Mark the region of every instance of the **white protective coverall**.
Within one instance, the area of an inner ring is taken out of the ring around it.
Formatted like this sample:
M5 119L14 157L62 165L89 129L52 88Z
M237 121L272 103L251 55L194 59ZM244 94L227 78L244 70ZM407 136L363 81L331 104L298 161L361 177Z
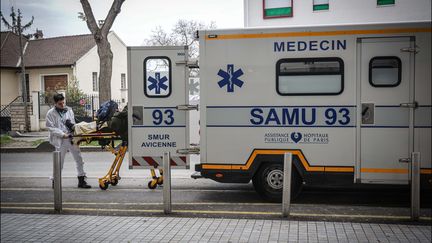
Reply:
M73 123L75 123L74 114L70 107L66 107L67 111L64 113L60 113L53 107L47 112L46 119L46 126L49 131L49 142L54 146L56 150L61 152L61 167L63 168L65 156L68 150L70 151L76 163L77 176L84 176L87 174L84 172L83 165L84 163L82 157L81 152L77 144L71 144L71 139L62 137L66 134L70 132L64 123L69 119Z

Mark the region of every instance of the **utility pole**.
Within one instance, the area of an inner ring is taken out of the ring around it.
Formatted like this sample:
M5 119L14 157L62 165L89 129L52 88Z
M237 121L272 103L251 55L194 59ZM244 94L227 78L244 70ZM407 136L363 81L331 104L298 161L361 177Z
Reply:
M28 103L26 79L25 67L24 62L24 50L22 41L23 35L24 30L28 29L32 25L34 20L33 15L31 21L24 25L22 25L22 14L20 9L18 9L16 14L12 6L10 15L12 22L10 23L6 20L0 11L0 16L2 21L7 28L19 36L20 55L21 77L22 95L24 107L25 126L25 131L29 131Z
M20 63L21 67L21 77L22 93L24 108L25 131L29 131L28 122L29 124L28 109L28 105L27 101L28 101L27 93L26 76L24 60L24 54L22 42L22 30L19 25L18 27L19 39L20 51L20 55L21 59Z

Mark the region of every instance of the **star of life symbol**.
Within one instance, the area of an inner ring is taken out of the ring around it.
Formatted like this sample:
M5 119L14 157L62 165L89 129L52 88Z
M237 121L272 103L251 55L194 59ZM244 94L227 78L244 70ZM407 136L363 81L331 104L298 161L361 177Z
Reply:
M166 76L160 77L161 76L159 72L157 72L155 73L155 77L154 79L151 75L148 79L148 80L150 83L150 85L148 85L148 89L151 91L155 89L155 94L161 94L161 89L165 90L165 92L168 88L168 86L164 83L168 81L168 80Z
M218 82L219 87L222 88L227 85L227 92L234 92L234 86L238 86L240 89L244 83L242 80L238 79L239 77L243 75L243 71L240 69L236 69L238 70L234 71L234 65L232 64L228 64L227 67L227 71L223 71L222 69L219 70L218 75L219 76L223 78L223 79Z

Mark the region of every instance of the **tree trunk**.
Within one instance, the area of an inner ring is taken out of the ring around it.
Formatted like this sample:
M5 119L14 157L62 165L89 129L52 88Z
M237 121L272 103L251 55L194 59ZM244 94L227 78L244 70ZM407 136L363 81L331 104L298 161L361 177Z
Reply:
M24 59L24 53L23 49L22 40L21 26L19 26L19 39L20 51L21 63L20 61L21 67L21 79L22 91L22 95L24 107L24 120L25 124L24 127L24 131L27 132L30 130L29 127L28 107L27 86Z
M111 86L112 68L113 54L110 47L110 43L108 41L108 37L110 28L111 28L116 17L119 13L122 5L125 0L114 0L110 9L102 25L103 26L98 26L90 5L88 0L80 0L82 6L85 14L86 23L94 38L97 45L100 62L99 89L99 102L101 103L107 101L111 99Z
M97 44L98 50L98 54L100 58L99 83L99 100L100 104L111 99L111 84L112 70L113 54L111 50L110 45L107 38L102 38Z

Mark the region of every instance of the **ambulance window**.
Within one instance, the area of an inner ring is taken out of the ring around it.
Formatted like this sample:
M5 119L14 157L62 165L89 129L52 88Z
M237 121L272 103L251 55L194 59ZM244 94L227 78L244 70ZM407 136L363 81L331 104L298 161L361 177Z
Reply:
M337 95L343 92L344 84L344 64L342 59L338 58L294 58L292 59L282 59L277 62L276 67L276 82L277 92L281 95Z
M147 97L154 98L159 98L168 97L171 93L171 60L167 57L160 57L147 57L144 61L144 92Z
M372 86L377 87L395 87L399 85L401 81L401 61L398 57L392 56L386 57L375 57L370 60L369 67L369 82Z

